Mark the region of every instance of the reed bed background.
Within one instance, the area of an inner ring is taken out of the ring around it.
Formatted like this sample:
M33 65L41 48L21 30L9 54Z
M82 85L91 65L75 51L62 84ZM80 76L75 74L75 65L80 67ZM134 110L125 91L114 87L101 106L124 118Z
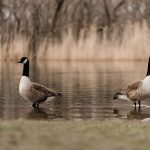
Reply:
M74 39L73 35L71 30L67 33L63 35L62 41L56 42L51 40L47 37L42 40L36 50L34 56L39 60L55 60L60 61L64 60L71 61L79 60L84 61L115 60L143 60L147 59L150 55L150 41L149 43L150 35L150 30L146 23L139 24L141 23L132 24L128 23L122 32L122 37L118 36L117 26L114 28L110 39L107 38L107 32L106 30L100 39L99 35L98 35L95 28L91 28L85 38L84 30L78 40L78 41ZM0 56L2 60L12 59L16 59L22 56L32 57L32 54L29 48L29 44L30 38L28 38L18 34L16 34L12 40L8 43L7 41L4 45L1 45L0 50Z
M61 41L56 40L56 41L52 40L45 36L41 41L40 39L39 44L34 53L29 48L30 41L31 37L26 37L20 34L15 34L15 36L4 44L0 46L0 55L1 60L6 60L10 59L13 60L23 56L33 57L39 60L55 60L60 61L64 60L71 61L79 60L81 61L85 61L114 60L112 61L121 60L144 60L148 58L150 54L150 41L149 43L150 35L150 30L147 25L146 22L133 24L128 22L124 27L122 31L121 30L121 35L117 34L120 32L116 26L114 26L111 35L111 39L107 38L107 28L104 28L103 34L100 36L97 32L96 28L92 27L87 31L82 31L77 41L72 34L72 30L70 30L66 33L64 33Z
M99 36L94 28L91 28L85 38L84 34L84 30L80 37L78 41L75 41L72 34L71 35L71 30L66 36L65 34L63 39L61 43L51 44L53 43L48 43L48 45L47 49L44 49L46 42L43 42L37 51L37 58L40 59L45 60L43 59L52 60L83 60L87 61L91 60L95 61L102 60L143 60L148 58L150 54L150 45L149 41L150 37L150 30L147 26L146 23L138 24L139 23L133 24L127 23L124 28L120 36L118 35L118 31L117 27L113 27L113 30L111 34L111 39L107 39L107 29L105 29L101 38Z
M65 60L70 61L74 61L78 60L83 61L116 60L146 60L150 54L150 48L149 39L150 35L149 22L149 17L150 3L146 0L81 0L44 0L46 1L38 0L9 0L11 1L0 0L0 57L1 60L14 60L19 58L17 57L27 56L37 60L55 60L60 61Z

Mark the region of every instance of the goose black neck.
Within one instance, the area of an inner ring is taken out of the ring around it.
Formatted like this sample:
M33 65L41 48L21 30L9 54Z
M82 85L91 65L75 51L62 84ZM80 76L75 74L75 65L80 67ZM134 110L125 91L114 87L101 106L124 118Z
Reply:
M145 76L150 76L150 57L149 59L147 72L147 75Z
M23 68L23 72L22 76L30 77L29 76L29 62L25 63L27 64L24 64Z

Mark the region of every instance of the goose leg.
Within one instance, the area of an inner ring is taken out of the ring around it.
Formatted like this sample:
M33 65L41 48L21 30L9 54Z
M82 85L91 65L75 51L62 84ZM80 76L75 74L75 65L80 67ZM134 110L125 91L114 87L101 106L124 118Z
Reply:
M136 110L136 101L134 101L134 110Z
M139 111L141 108L141 101L138 101L139 107Z
M36 106L36 108L39 108L39 103L37 103Z
M32 106L33 108L37 108L36 103L33 103Z

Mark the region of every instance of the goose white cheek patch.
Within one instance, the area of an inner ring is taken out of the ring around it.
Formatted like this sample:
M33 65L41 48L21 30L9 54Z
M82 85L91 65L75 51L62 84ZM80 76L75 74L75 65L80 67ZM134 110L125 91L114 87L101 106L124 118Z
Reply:
M123 100L129 100L126 95L120 95L119 94L118 99Z
M28 63L27 62L27 59L25 59L23 63L24 64Z

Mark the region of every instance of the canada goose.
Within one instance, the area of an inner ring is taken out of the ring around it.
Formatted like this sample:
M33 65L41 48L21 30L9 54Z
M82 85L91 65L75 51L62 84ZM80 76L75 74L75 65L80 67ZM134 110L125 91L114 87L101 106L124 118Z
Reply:
M39 104L42 102L46 101L48 97L52 97L61 96L61 94L59 93L57 93L42 85L37 83L31 82L29 78L29 62L28 58L24 57L22 57L20 61L16 63L22 63L24 65L23 68L23 72L20 82L19 87L19 91L21 95L24 99L29 100L32 102L33 102L32 107L35 108L39 108Z
M136 102L140 103L139 104L139 108L140 110L141 102L141 101L146 99L150 98L150 57L149 59L147 73L146 78L143 80L136 82L130 84L120 90L114 95L114 99L119 99L130 100L134 102L135 108L136 110Z

